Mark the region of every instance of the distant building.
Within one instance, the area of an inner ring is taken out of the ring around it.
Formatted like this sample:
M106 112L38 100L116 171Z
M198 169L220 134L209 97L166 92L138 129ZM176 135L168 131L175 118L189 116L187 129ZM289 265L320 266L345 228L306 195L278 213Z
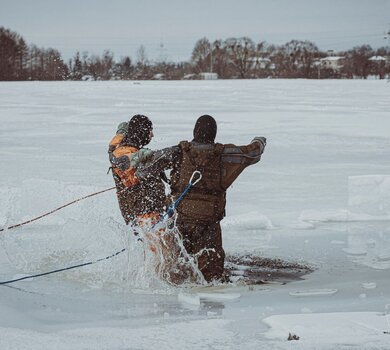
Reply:
M371 74L376 77L379 77L379 79L384 79L386 76L386 72L387 60L385 57L381 56L373 56L368 59L370 63L371 69Z
M93 76L91 75L83 75L81 78L82 81L93 81L95 80Z
M153 80L164 80L165 76L163 73L158 73L153 76Z
M218 79L218 75L217 73L207 72L203 72L199 74L200 79L203 80L216 80Z
M273 64L270 58L254 57L250 59L251 67L253 69L257 69L264 70L268 69L273 70L275 69L275 64Z
M266 69L275 70L276 67L274 63L273 64L270 58L260 58L258 64L260 69Z
M183 80L195 80L196 78L196 74L195 74L191 73L193 74L188 74L184 75Z
M381 56L373 56L369 58L369 61L378 62L378 63L381 62L385 62L388 60L385 57Z
M328 69L332 69L336 71L338 71L343 67L345 58L341 56L327 56L329 57L321 58L320 61L320 67L323 68Z

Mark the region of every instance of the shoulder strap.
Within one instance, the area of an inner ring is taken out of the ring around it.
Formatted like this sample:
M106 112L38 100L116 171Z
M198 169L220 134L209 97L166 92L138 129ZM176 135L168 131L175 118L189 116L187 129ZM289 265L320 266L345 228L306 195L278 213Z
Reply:
M189 150L191 146L190 142L186 141L181 141L179 144L180 148L184 151L188 151Z

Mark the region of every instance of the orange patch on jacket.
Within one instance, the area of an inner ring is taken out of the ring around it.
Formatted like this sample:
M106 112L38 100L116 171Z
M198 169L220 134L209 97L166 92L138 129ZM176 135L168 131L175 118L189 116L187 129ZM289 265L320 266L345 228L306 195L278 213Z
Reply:
M126 187L130 187L135 185L139 183L139 179L135 176L136 169L130 167L127 170L123 171L118 168L113 167L113 171L119 176L122 182ZM130 157L130 156L138 151L138 149L134 147L128 146L119 146L113 151L113 155L117 158L124 156ZM116 135L109 145L114 144L119 141L114 139L118 138L120 140L124 137L121 135Z
M123 134L118 134L114 136L112 140L111 140L109 145L112 146L118 147L122 140L123 140L124 136Z

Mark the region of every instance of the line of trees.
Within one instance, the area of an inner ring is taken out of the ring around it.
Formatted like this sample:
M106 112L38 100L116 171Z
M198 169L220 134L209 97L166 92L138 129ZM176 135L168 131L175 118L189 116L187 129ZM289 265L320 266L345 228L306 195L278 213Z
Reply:
M155 78L177 80L182 78L191 68L189 63L155 62L150 62L147 58L145 47L141 46L138 50L137 55L137 59L134 63L129 56L125 56L118 62L114 61L114 56L112 52L108 50L104 51L102 56L95 55L89 56L87 52L81 54L78 52L68 61L68 72L65 79L76 80L107 80L116 79L120 80L151 79Z
M256 43L248 37L232 38L211 42L205 37L196 42L189 62L155 62L148 60L145 48L141 46L138 50L135 62L128 56L116 61L112 52L106 49L101 56L77 52L66 64L58 51L52 48L46 49L32 45L28 46L22 36L4 27L0 27L0 80L104 80L119 79L123 80L138 79L176 79L191 78L196 79L200 73L207 72L217 73L220 79L251 78L263 78L267 77L282 78L366 78L370 75L376 75L383 79L390 71L390 61L385 47L375 50L368 45L364 45L336 54L343 57L342 65L337 69L322 65L320 60L330 53L319 50L313 42L293 40L283 45L274 45L263 42ZM369 60L374 56L387 58L387 60Z
M68 70L61 57L61 55L57 50L50 48L49 49L39 48L34 45L28 46L23 38L18 34L0 26L0 80L62 80L67 74Z
M244 37L240 38L231 38L224 41L218 39L212 43L206 38L200 39L195 45L191 59L192 66L195 72L213 71L217 73L220 78L263 78L267 77L282 78L366 78L370 75L375 75L383 79L385 75L390 73L390 58L385 47L374 50L368 45L363 45L337 54L341 63L336 69L325 65L322 59L329 56L329 52L320 51L314 42L306 41L292 40L283 45L277 46L263 42L255 43L249 38ZM369 59L374 57L378 59Z

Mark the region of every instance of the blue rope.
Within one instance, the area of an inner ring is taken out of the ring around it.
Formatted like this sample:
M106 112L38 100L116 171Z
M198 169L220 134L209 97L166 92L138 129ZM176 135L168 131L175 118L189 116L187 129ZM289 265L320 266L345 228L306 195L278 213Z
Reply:
M162 219L165 219L166 217L170 217L169 218L173 216L175 210L181 201L184 197L189 191L193 186L192 182L191 184L190 182L189 184L186 188L176 200L175 202L170 205L166 212L163 216Z
M0 285L4 285L23 280L32 278L37 277L43 276L60 272L73 269L84 266L91 265L104 260L107 260L116 256L120 254L126 250L126 248L123 249L109 256L92 261L88 262L59 269L43 273L32 275L27 276L7 281L1 282L0 281Z
M194 171L189 181L188 185L185 189L176 200L175 202L171 204L164 215L162 216L161 221L165 219L167 217L172 217L176 208L185 196L195 184L201 180L202 176L200 172L201 171ZM199 178L195 179L194 178L196 174Z

